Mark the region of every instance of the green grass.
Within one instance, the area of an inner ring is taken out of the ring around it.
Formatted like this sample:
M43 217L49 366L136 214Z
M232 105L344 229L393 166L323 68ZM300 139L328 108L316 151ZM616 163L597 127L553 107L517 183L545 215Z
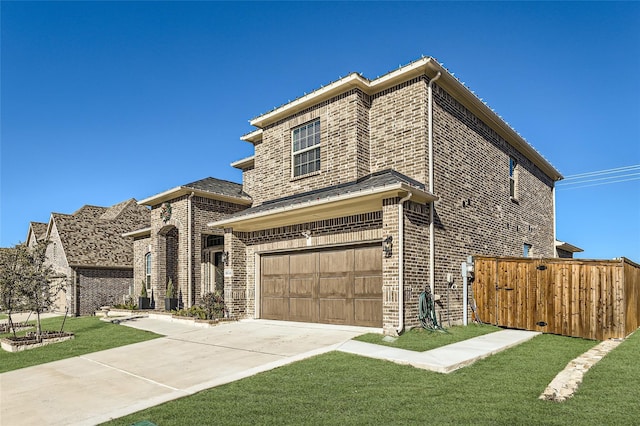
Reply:
M156 338L161 336L153 333L132 328L101 321L98 317L74 317L66 319L64 331L75 333L75 339L25 351L11 353L0 349L0 373L98 351L126 345ZM42 330L60 330L63 317L55 317L42 320ZM0 337L5 337L9 334L2 334Z
M6 314L0 313L0 320L3 320L8 318L8 315Z
M354 339L364 342L421 352L433 349L453 343L501 330L498 326L471 324L467 326L456 326L446 329L447 333L426 330L422 328L415 328L403 334L397 339L393 341L389 341L385 340L383 335L372 333L365 334Z
M640 387L640 364L637 360L640 349L640 333L636 333L589 371L576 396L564 403L537 400L539 395L568 362L597 344L593 341L552 335L543 335L448 375L444 375L349 354L332 352L145 410L109 423L113 425L128 425L145 419L159 425L244 424L287 424L304 425L327 424L355 425L368 424L410 424L565 425L638 424L640 409L637 398Z

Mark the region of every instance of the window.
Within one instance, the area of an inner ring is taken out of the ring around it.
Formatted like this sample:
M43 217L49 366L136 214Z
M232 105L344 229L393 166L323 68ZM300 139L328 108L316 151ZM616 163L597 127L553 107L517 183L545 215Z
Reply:
M149 291L151 288L151 253L147 253L145 256L145 269L146 275L145 279L146 287Z
M531 257L531 255L532 245L530 244L524 243L523 248L523 257Z
M517 199L517 162L513 157L509 157L509 194L512 199Z
M224 236L218 235L207 235L204 240L204 247L202 248L206 248L218 246L223 246L224 244Z
M301 176L320 170L320 120L316 120L294 129L292 133L292 168L294 177Z

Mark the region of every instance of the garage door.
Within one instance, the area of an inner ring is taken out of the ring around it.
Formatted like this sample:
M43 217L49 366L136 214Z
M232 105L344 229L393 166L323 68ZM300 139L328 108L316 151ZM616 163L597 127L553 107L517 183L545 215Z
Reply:
M307 251L295 253L267 255L261 256L261 318L294 321L382 327L382 254L379 246L335 250Z

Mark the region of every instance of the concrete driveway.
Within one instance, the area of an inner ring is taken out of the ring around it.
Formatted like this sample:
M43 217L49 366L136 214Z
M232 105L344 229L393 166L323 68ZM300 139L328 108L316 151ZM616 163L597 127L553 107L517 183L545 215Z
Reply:
M379 329L259 320L249 320L223 324L210 328L200 328L157 319L141 318L124 324L162 334L166 337L0 374L0 425L92 425L206 389L237 380L312 356L333 350L355 336Z

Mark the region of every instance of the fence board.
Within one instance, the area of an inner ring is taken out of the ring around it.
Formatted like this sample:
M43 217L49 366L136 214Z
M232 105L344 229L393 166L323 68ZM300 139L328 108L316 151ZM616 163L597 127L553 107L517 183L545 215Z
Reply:
M474 257L475 271L473 290L480 318L485 322L506 327L533 330L556 334L600 340L624 337L640 326L640 266L626 259L610 261L600 261L568 259L496 258L481 256Z

